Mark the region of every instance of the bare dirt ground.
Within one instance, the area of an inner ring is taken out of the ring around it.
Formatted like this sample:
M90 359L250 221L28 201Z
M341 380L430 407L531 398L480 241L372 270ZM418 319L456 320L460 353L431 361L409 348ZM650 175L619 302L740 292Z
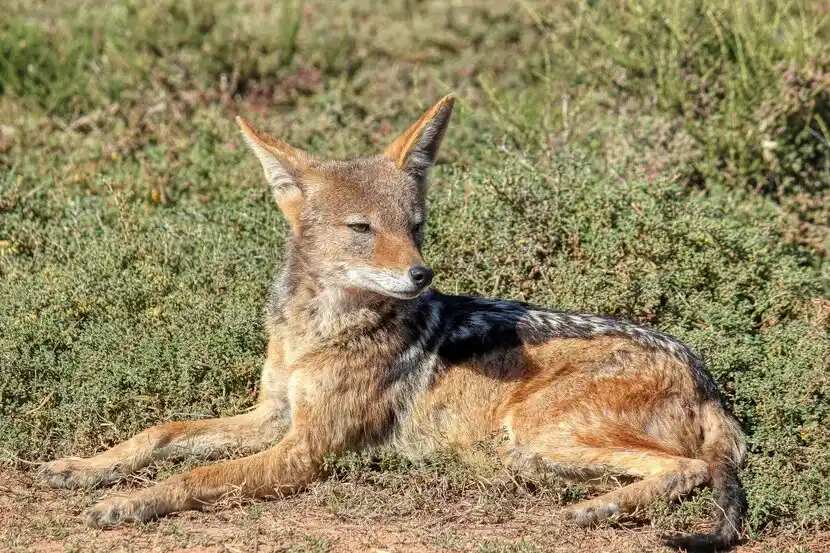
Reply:
M227 506L221 510L178 514L149 524L135 525L131 524L108 530L94 530L82 525L83 509L104 494L123 493L125 489L84 492L46 489L37 483L32 473L13 470L0 471L0 551L30 551L46 553L68 551L251 552L412 552L469 551L484 553L511 552L618 552L622 553L672 551L661 544L659 531L643 524L631 526L617 524L587 531L574 527L561 519L555 506L536 501L513 511L508 516L484 517L472 515L489 506L464 499L445 505L439 510L425 507L423 517L409 510L404 517L386 503L395 503L395 491L376 502L356 511L338 508L333 489L316 489L281 501ZM830 552L830 532L810 535L767 535L739 546L735 552ZM335 483L336 488L350 487L352 482ZM341 489L343 498L358 490ZM402 495L401 502L410 500Z

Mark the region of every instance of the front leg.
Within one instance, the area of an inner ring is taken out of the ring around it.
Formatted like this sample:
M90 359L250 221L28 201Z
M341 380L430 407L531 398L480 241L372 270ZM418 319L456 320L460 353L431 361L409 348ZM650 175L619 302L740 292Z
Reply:
M261 450L279 437L285 429L279 418L280 412L272 403L263 402L253 411L233 417L165 423L148 429L128 440L102 453L90 458L69 457L45 463L40 470L41 479L49 486L71 488L94 487L111 483L150 464L154 460L169 458L181 458L191 455L209 459L232 449Z
M88 510L85 517L88 525L95 527L102 527L128 521L147 521L173 512L199 509L203 505L215 502L230 492L238 492L250 497L276 497L292 493L300 489L319 476L322 456L313 455L309 442L292 430L273 448L248 457L201 467L188 472L173 476L161 483L124 497L113 498L101 501Z

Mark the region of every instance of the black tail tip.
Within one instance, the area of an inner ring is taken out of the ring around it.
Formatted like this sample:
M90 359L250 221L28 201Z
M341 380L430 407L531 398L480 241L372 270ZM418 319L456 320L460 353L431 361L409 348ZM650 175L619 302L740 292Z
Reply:
M736 535L726 536L718 534L695 534L693 535L667 536L663 538L664 544L669 547L685 553L709 553L730 550L740 542L740 538Z

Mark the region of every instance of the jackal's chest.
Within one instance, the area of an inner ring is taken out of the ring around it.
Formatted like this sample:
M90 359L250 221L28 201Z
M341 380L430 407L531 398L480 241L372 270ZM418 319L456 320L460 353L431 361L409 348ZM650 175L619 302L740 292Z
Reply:
M319 358L317 363L308 356L313 350L312 346L300 340L289 338L285 331L272 333L268 346L268 354L263 369L261 380L261 399L272 404L275 410L284 411L286 416L290 416L299 401L306 397L310 391L319 386L318 380L330 367ZM319 367L317 371L310 370L315 366Z
M394 410L405 402L403 397L414 397L427 385L428 375L407 370L401 370L394 353L383 347L373 348L371 343L353 347L342 347L335 344L324 344L276 336L269 342L269 355L264 367L262 387L265 395L282 398L292 412L301 407L309 407L316 411L336 411L338 407L351 410L350 417L359 416L361 410L367 412L380 408L390 411L390 418L397 414Z

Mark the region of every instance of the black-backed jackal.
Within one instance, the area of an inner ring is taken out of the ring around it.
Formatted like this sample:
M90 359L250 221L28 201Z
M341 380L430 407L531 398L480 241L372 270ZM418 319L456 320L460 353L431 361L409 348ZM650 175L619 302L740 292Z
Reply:
M701 361L683 344L663 333L611 318L536 307L516 302L444 295L429 288L433 275L420 254L426 219L425 186L454 105L449 95L436 104L379 155L345 161L321 161L238 120L245 140L261 162L270 188L291 229L284 266L273 285L266 315L270 338L257 408L230 418L165 423L149 429L95 457L58 459L41 467L44 480L53 486L82 487L110 483L162 457L209 456L234 448L262 451L250 456L198 468L129 495L100 502L85 514L89 525L104 526L196 508L233 490L261 498L296 492L321 475L322 461L327 454L382 444L410 456L421 456L439 448L462 448L501 433L503 460L512 466L539 465L568 476L590 480L610 474L631 478L633 482L565 510L578 525L590 525L613 514L629 512L662 497L675 498L707 483L716 490L720 518L713 533L684 538L676 545L694 550L729 547L739 539L746 502L737 476L746 452L739 424L725 411L716 386Z

